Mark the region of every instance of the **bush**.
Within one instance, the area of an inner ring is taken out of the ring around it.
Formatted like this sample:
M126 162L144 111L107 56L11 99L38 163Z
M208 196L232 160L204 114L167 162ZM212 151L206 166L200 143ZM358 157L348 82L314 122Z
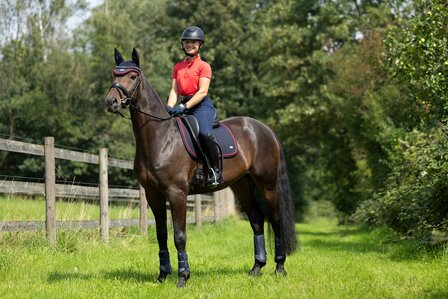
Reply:
M354 221L371 225L385 224L397 231L418 239L426 243L430 242L435 233L448 233L448 138L441 132L435 130L426 134L414 131L406 135L406 139L401 141L402 146L395 149L401 155L390 155L395 157L394 164L403 166L394 168L395 172L389 177L389 181L386 187L387 192L378 193L374 198L362 203L352 217Z

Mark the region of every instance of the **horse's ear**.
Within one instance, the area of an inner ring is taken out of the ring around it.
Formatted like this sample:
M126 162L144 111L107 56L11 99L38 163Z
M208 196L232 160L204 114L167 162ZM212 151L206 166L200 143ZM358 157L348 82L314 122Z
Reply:
M134 62L140 69L139 56L136 48L133 48L132 55L132 62Z
M114 49L115 58L115 62L117 66L123 62L124 60L117 48Z

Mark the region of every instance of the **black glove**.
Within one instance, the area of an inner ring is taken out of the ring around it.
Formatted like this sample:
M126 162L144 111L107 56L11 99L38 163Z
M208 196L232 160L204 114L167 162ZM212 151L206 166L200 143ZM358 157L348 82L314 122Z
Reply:
M171 116L177 116L183 114L187 108L186 105L182 104L180 104L172 108L168 111Z

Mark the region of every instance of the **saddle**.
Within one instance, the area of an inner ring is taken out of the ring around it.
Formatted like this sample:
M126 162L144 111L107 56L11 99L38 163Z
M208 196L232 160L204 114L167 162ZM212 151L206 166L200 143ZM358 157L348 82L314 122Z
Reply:
M204 186L205 182L206 172L209 171L207 165L209 165L208 158L204 153L199 138L199 125L197 119L191 115L184 115L176 118L179 130L184 146L192 159L199 162L204 160L203 168L197 168L192 183L191 188L194 189L197 187ZM234 137L228 126L222 123L220 123L215 114L212 131L215 136L219 150L219 157L221 160L221 169L223 164L221 159L226 159L234 157L238 151L238 147Z
M197 119L192 115L184 115L181 117L176 117L177 122L180 133L185 147L190 156L195 160L200 160L204 158L202 152L203 152L199 140L199 125ZM213 128L212 130L214 134L221 152L220 158L226 159L234 157L238 151L237 143L229 127L219 121L215 116L213 123Z

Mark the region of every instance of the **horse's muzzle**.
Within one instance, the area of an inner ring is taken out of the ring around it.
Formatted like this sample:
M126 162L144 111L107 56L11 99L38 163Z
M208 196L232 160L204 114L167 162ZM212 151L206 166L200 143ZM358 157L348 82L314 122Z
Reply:
M118 113L118 112L121 108L121 100L118 99L114 97L107 97L105 101L107 108L108 112L114 113Z

